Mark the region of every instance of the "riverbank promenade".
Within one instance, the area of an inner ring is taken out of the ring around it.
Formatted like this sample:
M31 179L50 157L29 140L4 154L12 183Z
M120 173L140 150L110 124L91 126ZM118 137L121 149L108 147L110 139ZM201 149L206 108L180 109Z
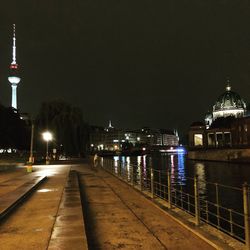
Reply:
M217 249L231 249L217 246L211 239L205 241L191 230L176 221L166 212L158 207L149 199L145 197L130 186L100 168L94 168L86 162L84 162L34 166L32 174L27 172L25 167L10 168L0 172L0 201L7 206L23 192L23 187L32 188L32 192L16 202L10 211L2 209L3 213L0 222L0 249L108 249ZM34 187L34 181L42 177L46 177L43 181ZM5 199L9 201L4 203Z

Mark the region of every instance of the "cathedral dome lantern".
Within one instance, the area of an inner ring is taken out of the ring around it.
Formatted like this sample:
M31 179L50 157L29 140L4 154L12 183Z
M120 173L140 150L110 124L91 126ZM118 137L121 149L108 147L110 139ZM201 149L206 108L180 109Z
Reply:
M230 87L229 82L226 87L226 91L221 95L219 97L215 103L213 107L213 120L214 120L220 117L226 117L231 116L238 117L242 117L245 115L246 109L246 104L244 100L240 97L240 95L235 92L234 93L231 89L231 85Z

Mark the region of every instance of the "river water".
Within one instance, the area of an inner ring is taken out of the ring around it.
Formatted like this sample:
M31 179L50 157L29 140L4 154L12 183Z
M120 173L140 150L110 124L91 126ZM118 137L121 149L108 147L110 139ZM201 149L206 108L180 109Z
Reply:
M198 174L198 178L203 181L212 182L235 187L242 187L243 183L247 181L250 185L250 164L241 164L220 162L198 161L187 160L185 153L181 153L171 154L167 153L161 155L129 157L128 156L114 157L115 161L118 159L125 164L130 163L134 165L144 164L146 167L152 167L159 170L167 170L171 169L172 172L174 172L176 180L182 181L184 185L187 177L193 177Z

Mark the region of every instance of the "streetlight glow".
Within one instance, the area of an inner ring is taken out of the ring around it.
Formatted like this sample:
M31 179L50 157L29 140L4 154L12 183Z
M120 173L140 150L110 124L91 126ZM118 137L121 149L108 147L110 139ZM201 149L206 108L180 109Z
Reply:
M44 140L47 141L47 142L52 140L52 134L48 131L44 132L42 135Z
M48 142L52 140L52 136L51 132L47 131L43 132L42 135L45 142L46 140L46 164L49 164L49 153L48 149L49 145L48 144L50 143Z

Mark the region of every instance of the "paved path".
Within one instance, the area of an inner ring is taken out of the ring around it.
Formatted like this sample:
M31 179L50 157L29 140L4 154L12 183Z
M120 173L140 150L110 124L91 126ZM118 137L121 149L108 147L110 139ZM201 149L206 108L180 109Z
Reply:
M202 249L204 250L213 248L188 230L184 228L174 221L165 213L159 209L144 197L127 185L104 171L100 169L96 171L86 165L78 167L73 167L80 172L80 178L83 188L85 204L84 205L88 241L89 245L89 249L105 249L109 250L116 249L182 249L189 250Z
M26 174L26 169L22 167L16 167L18 168L13 167L3 172L0 165L0 196L10 191L15 189L17 187L22 183L22 185L25 181L24 179L28 177L27 172ZM13 179L15 179L18 181L13 182Z
M67 199L63 199L63 191L66 185L70 168L78 171L80 175L81 186L81 190L83 194L84 205L83 209L88 241L89 249L102 249L106 250L119 249L151 249L155 250L162 249L200 249L204 250L213 248L205 242L173 220L165 213L131 187L101 169L92 169L86 164L81 164L77 165L60 165L38 166L34 167L34 174L26 173L25 169L18 170L11 173L0 173L0 184L1 188L0 197L18 186L22 185L22 182L32 177L45 175L49 178L39 186L38 190L33 194L5 221L0 224L0 250L41 250L47 249L53 231L58 233L62 222L64 228L70 229L73 222L78 228L79 224L79 216L76 214L67 214L68 209L80 203L76 198L69 195ZM82 246L70 244L63 249L77 250L81 250ZM69 234L63 229L61 233L68 236ZM61 242L59 238L57 238L59 246Z
M69 165L52 165L48 166L44 166L34 167L35 172L31 174L33 176L39 176L44 175L48 176L48 180L41 184L35 193L30 196L27 201L22 204L5 222L0 224L0 250L43 250L47 249L48 244L54 224L55 220L65 184L68 177L68 174L70 167ZM23 169L24 177L30 176L30 174L25 173L25 169ZM0 174L4 176L4 173Z
M62 197L56 219L53 229L52 235L48 246L48 250L59 250L75 249L87 250L88 248L87 241L84 224L81 201L81 196L79 186L78 176L76 171L70 171L69 175Z
M46 176L37 176L34 178L30 179L27 181L22 185L12 191L7 193L4 195L0 196L0 221L1 221L7 218L11 213L15 209L36 189L42 182L46 180Z

